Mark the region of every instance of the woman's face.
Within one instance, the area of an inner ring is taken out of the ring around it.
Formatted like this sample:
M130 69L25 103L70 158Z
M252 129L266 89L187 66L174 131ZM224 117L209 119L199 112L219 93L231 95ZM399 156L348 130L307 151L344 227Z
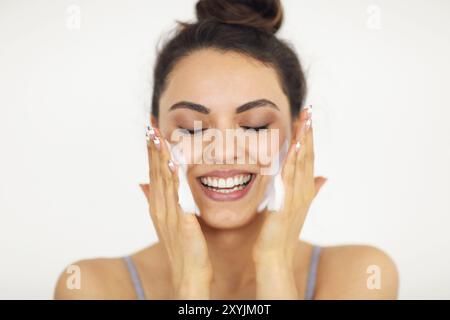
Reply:
M183 132L183 151L189 162L187 176L195 200L200 210L203 222L214 228L237 228L246 224L254 218L272 176L267 174L267 155L276 155L285 140L290 138L292 128L288 99L282 90L275 70L255 60L237 53L228 52L224 53L211 49L204 49L195 52L179 61L168 77L166 90L161 94L158 126L163 136L171 143L177 143L182 140L175 141L175 133L181 133L180 128L194 131L194 121L201 126L201 131L196 127L196 133ZM248 128L264 127L270 130L253 131ZM187 141L196 147L186 147Z

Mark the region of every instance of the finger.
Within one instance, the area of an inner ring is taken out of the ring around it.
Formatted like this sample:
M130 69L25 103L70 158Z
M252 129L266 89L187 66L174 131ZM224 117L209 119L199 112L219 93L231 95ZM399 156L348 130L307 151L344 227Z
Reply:
M293 215L298 215L301 211L297 209L300 201L303 197L299 196L305 191L304 184L304 172L305 168L304 165L304 161L306 149L305 145L306 143L305 130L306 122L308 121L307 110L303 110L302 113L300 124L297 130L295 137L299 146L296 153L295 157L295 164L293 188L293 194L292 205L295 210L291 210Z
M313 134L312 119L310 118L311 119L310 126L306 133L306 144L305 165L305 173L307 178L309 182L313 181L314 177L314 151Z
M179 210L178 199L178 193L176 187L176 182L175 182L178 178L176 170L177 170L175 163L172 161L172 157L169 148L165 139L161 134L159 130L156 130L157 134L161 141L159 153L160 158L161 172L162 179L165 193L164 197L166 210L165 215L165 220L168 227L173 231L178 221Z
M314 196L317 196L318 193L323 186L327 181L327 178L321 176L314 178L314 184L315 192Z
M179 225L185 239L194 240L200 240L203 235L200 224L197 217L194 213L187 213L180 216L180 225ZM190 244L194 245L195 243L190 242Z
M300 147L296 155L295 177L296 187L300 192L302 189L298 189L300 187L299 183L302 183L304 175L305 167L305 156L307 152L308 145L307 144L307 137L309 122L308 124L309 119L308 110L303 110L301 124L298 131L296 133L296 138L300 143Z
M293 138L290 145L287 155L284 161L283 160L282 178L285 188L285 205L290 207L292 199L293 193L294 183L294 179L296 160L296 154L298 149L298 145L299 141L297 139L298 133L301 127L301 113L295 121L294 126L295 131L293 133Z
M299 197L298 200L303 200L310 201L314 196L313 167L314 169L314 153L312 135L313 137L312 126L312 105L305 109L307 115L306 120L303 125L301 134L303 143L302 141L303 150L300 150L298 156L296 170L298 170L296 176L297 189L302 193L302 197ZM302 203L296 203L299 205Z
M154 213L154 209L152 209L153 204L152 206L153 201L150 201L151 196L150 195L150 185L148 184L139 184L141 189L143 192L148 202L150 210L150 214L153 210ZM154 222L154 227L156 231L158 238L162 241L164 241L164 239L162 235L160 226L158 224L152 214L152 219Z
M296 152L295 147L295 143L291 143L288 152L283 165L282 174L281 174L285 192L284 199L284 203L283 208L289 208L291 205L293 190L292 191L294 182L293 178L295 171L295 154ZM285 211L287 210L283 210L283 212Z
M149 207L151 215L153 215L152 212L155 212L154 203L154 201L151 201L150 190L150 185L148 184L139 184L139 185L145 196L149 205Z
M159 150L161 142L156 136L156 129L154 129L155 135L149 140L147 145L148 151L149 162L150 172L150 182L152 186L149 191L150 203L150 208L152 216L157 221L153 221L158 225L164 223L165 217L165 207L163 183L160 171L161 164L160 163Z
M167 223L171 230L175 231L175 229L182 211L179 205L178 186L179 185L178 178L178 166L169 160L172 164L168 165L170 173L168 173L172 176L170 180L167 180L166 189L167 190L166 197L166 206L168 211L167 214Z
M178 174L179 170L181 170L177 164L174 164L173 168L174 173L173 186L174 199L177 209L177 221L179 221L180 215L182 215L184 213L182 209L179 204L179 192L178 194L179 186L179 178Z

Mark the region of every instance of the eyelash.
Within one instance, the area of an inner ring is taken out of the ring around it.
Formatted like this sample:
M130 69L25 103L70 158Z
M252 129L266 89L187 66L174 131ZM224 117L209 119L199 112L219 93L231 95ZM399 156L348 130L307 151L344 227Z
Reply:
M245 130L249 130L252 129L256 131L261 131L259 130L267 129L269 125L268 124L266 125L257 127L253 127L243 126L241 127L244 128Z
M208 128L204 128L200 130L195 131L193 130L185 129L187 128L177 127L182 130L189 131L187 132L191 135L193 135L206 130Z
M267 125L256 127L242 126L245 130L249 130L252 129L258 132L258 131L262 130L267 129L269 125L267 123ZM195 131L193 130L185 129L187 128L178 127L179 129L188 131L189 134L192 135L199 133L199 132L207 130L207 128L204 128L200 130Z

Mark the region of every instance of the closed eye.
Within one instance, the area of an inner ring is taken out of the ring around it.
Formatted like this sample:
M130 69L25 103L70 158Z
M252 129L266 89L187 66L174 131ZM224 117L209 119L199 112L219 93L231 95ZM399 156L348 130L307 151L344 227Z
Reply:
M267 123L267 125L256 127L242 126L242 128L246 129L244 130L248 130L252 129L256 131L258 131L262 130L267 129L269 125Z
M203 128L199 130L188 129L186 128L178 127L178 129L179 129L183 132L187 133L191 135L194 135L199 133L203 131L209 129L207 128Z
M178 129L191 135L194 135L204 131L208 129L209 128L203 128L199 130L188 129L186 128L178 127ZM241 126L242 128L246 130L250 130L252 129L256 131L265 130L263 129L268 129L269 125L267 123L267 125L256 127L245 126Z

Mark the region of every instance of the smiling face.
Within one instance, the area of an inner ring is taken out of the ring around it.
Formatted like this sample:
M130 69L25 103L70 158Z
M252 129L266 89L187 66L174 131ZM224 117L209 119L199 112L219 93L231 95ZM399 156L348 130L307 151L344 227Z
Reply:
M197 132L191 135L187 134L188 139L196 140L200 136L202 147L200 157L204 157L202 163L196 162L188 165L188 180L196 202L200 210L203 221L214 228L235 228L245 225L255 217L257 208L263 197L272 176L260 173L267 165L254 156L259 152L274 152L273 139L260 139L258 144L248 142L253 138L261 138L264 131L247 130L252 127L257 130L262 127L278 133L277 144L280 148L283 141L291 135L291 118L288 97L283 93L275 70L256 60L234 52L223 53L212 49L202 49L191 54L178 62L168 77L166 90L161 94L158 126L166 139L173 143L173 133L180 129L194 130L194 121L200 121L203 132ZM241 150L246 159L245 163L237 161L237 150L230 146L230 140L223 141L223 148L217 149L213 152L205 146L212 141L210 134L207 142L208 132L223 133L223 138L230 129L245 133L249 138Z

